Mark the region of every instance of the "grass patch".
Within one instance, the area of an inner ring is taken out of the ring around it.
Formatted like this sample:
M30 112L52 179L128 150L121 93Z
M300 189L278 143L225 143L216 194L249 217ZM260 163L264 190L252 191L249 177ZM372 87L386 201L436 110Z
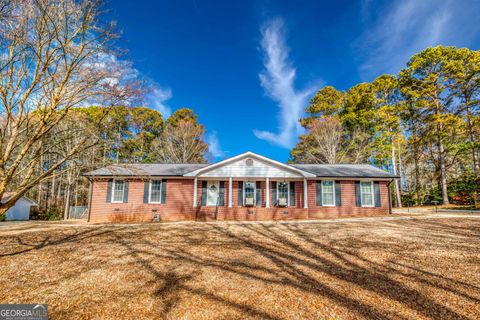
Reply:
M91 225L73 226L46 223L32 227L20 225L0 230L0 302L5 303L48 303L51 318L198 319L299 319L412 318L473 319L480 314L480 219L421 218L383 221L379 220L321 223L186 223L110 226Z

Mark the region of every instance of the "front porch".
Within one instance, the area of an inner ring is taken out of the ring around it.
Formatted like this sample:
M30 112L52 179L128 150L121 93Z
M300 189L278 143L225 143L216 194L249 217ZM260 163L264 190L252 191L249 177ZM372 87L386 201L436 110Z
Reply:
M233 179L232 177L201 179L195 177L194 181L193 200L193 204L194 208L203 207L210 213L213 207L215 211L218 207L237 208L243 208L253 210L261 208L290 209L294 208L299 209L308 209L308 187L306 179L285 179L271 178L267 177L263 179L255 178L251 178Z
M309 219L309 209L293 207L272 207L268 208L259 206L253 206L249 207L241 206L235 206L231 207L225 206L200 206L200 205L195 208L195 221L250 221L266 221L289 220Z

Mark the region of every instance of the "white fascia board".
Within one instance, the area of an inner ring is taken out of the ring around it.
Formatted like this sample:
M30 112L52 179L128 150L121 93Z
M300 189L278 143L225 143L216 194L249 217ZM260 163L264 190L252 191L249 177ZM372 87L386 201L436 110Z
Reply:
M251 157L277 166L300 174L304 177L317 177L311 173L288 165L266 157L256 154L249 151L238 155L221 161L206 167L198 169L194 171L184 174L185 177L191 177L196 176L200 174L230 163L245 157Z

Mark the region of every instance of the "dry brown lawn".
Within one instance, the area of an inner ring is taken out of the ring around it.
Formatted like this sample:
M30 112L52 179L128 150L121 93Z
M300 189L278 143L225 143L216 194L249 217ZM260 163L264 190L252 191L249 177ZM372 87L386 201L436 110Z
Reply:
M240 319L247 318L270 319L350 319L362 318L417 319L423 318L446 319L478 319L480 314L480 218L408 218L400 217L390 220L380 219L302 223L184 223L136 225L85 225L73 226L51 223L4 226L0 229L0 303L49 303L50 319Z

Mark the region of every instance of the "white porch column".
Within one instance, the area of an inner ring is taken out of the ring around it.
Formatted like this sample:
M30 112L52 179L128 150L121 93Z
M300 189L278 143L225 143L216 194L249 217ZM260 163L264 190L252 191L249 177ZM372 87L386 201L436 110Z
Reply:
M194 183L193 200L193 207L196 207L197 205L197 177L195 177L194 179Z
M231 208L232 206L232 201L233 203L232 198L233 193L232 186L232 177L229 177L228 195L228 207Z
M308 179L304 178L304 208L308 208L308 189L307 180Z
M269 192L270 194L269 189L270 188L269 181L269 177L266 177L266 196L265 194L266 199L265 200L266 208L269 208L270 206L270 197Z

